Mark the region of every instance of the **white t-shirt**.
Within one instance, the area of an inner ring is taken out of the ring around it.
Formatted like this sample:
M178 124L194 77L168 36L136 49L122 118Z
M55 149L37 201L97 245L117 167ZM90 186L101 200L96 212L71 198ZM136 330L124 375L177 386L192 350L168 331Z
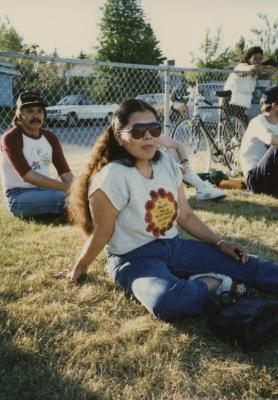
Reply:
M224 86L224 90L232 90L232 95L230 100L230 104L240 106L249 109L251 105L252 97L252 93L254 92L256 85L256 78L257 77L248 72L251 66L246 63L239 63L234 69L234 71L239 71L238 73L232 72L229 76Z
M59 175L61 175L70 170L66 161L60 144L58 139L54 133L42 128L40 131L40 136L36 138L30 136L19 126L12 128L3 135L0 145L0 170L2 186L4 192L10 189L17 188L33 188L37 186L24 181L23 177L28 171L32 170L48 177L50 176L49 168L52 161Z
M88 194L89 198L97 189L101 189L107 196L113 205L119 212L115 225L115 230L107 246L107 250L113 254L124 254L142 246L158 238L163 239L170 239L177 235L176 221L178 213L177 193L177 189L182 181L182 175L179 166L170 156L162 151L160 159L156 162L152 162L153 174L153 179L144 178L135 167L128 167L116 162L112 162L108 164L98 173L94 177L89 186Z
M259 162L266 152L269 145L270 145L271 141L272 134L278 134L278 124L273 124L269 123L264 115L259 115L251 120L241 142L240 154L240 158L242 170L245 177L247 177L249 171L255 167L256 167Z

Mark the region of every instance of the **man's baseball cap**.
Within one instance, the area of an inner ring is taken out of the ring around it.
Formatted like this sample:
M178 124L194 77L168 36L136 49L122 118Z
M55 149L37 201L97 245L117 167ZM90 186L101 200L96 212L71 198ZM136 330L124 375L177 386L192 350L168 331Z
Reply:
M278 85L275 85L266 90L263 94L261 98L261 104L269 104L273 103L273 102L278 104Z
M47 107L47 104L43 98L38 92L32 91L28 91L21 93L18 98L16 103L16 107L19 109L23 107L43 107L43 108Z

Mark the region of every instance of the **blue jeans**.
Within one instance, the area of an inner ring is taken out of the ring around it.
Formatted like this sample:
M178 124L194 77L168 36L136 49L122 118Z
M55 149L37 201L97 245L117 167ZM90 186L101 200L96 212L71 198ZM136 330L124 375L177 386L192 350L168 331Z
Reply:
M266 152L255 168L249 171L247 178L247 185L250 190L254 193L263 193L275 196L278 196L278 148L270 147Z
M8 204L9 209L15 216L22 217L34 217L46 214L62 214L65 212L66 196L64 192L52 189L48 189L36 187L37 188L17 188L9 190L6 193Z
M153 314L163 320L168 321L187 316L194 316L204 314L211 298L206 284L199 280L187 280L190 275L213 272L224 274L259 289L278 294L278 265L263 260L253 256L245 265L222 253L215 247L196 240L184 240L177 236L172 239L158 239L128 253L119 256L108 253L108 261L107 272L113 279L129 293L133 295Z

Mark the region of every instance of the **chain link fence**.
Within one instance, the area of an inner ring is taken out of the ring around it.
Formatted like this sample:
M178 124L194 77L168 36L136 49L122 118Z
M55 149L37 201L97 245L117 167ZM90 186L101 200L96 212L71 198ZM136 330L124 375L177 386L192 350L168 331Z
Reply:
M164 133L184 142L189 148L193 164L195 155L199 165L195 164L195 170L207 170L216 157L211 150L213 146L209 143L210 153L209 160L200 161L203 149L207 144L200 142L196 152L196 144L192 143L192 129L189 125L189 121L199 118L212 135L216 137L219 130L220 116L220 110L211 106L219 106L222 100L214 94L223 89L230 70L221 70L185 68L178 68L171 66L154 66L132 65L75 59L65 59L46 56L26 55L4 52L0 52L0 135L11 126L15 111L16 98L20 92L31 89L38 91L44 96L48 104L45 126L56 133L60 140L67 155L80 156L81 152L90 150L96 139L104 130L111 120L113 114L117 107L123 100L133 97L144 100L153 106L157 111L160 120L164 127ZM248 117L251 118L260 113L260 107L259 103L262 92L271 83L266 80L262 80L257 83ZM246 115L240 115L244 122ZM187 132L191 129L190 136ZM185 120L187 124L181 124Z

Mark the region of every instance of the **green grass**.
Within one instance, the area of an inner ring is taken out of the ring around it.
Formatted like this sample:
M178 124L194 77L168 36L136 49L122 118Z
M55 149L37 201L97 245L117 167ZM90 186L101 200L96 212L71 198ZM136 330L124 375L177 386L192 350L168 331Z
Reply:
M19 220L8 213L1 197L0 202L1 279L0 287L0 400L104 399L117 400L163 400L244 399L278 399L277 374L277 341L263 347L255 353L244 354L238 347L220 342L207 328L203 320L190 319L175 323L166 323L155 319L134 299L124 294L104 273L105 257L102 253L91 268L88 278L77 289L67 282L54 280L51 274L55 271L70 267L79 251L83 240L78 229L70 225ZM278 201L265 196L250 196L245 191L229 192L229 198L221 203L198 203L193 199L189 201L200 217L216 230L224 235L241 241L251 253L259 253L274 261L278 262ZM75 169L79 169L77 156Z

